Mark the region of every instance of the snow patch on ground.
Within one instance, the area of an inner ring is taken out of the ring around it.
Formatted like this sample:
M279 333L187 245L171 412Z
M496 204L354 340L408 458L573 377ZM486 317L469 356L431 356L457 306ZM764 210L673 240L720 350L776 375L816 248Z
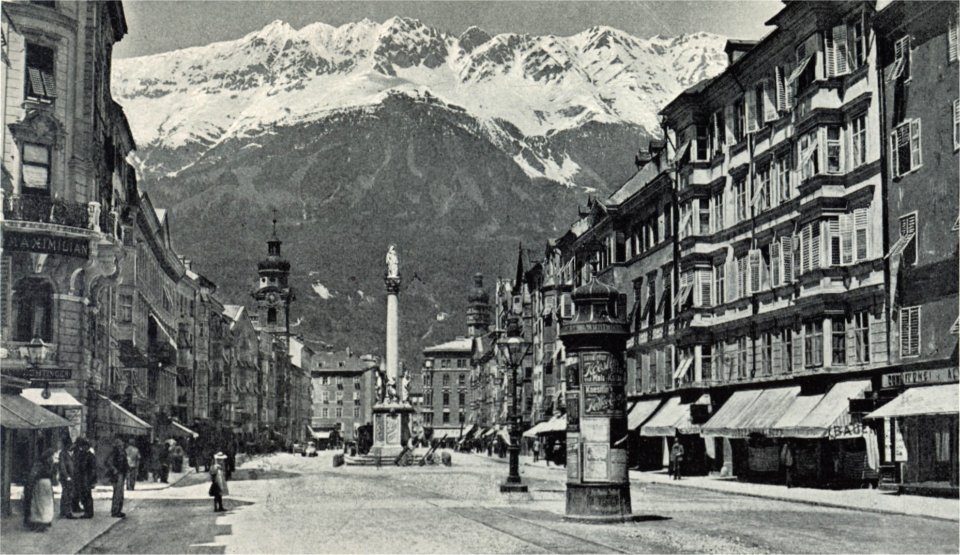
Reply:
M311 284L312 289L321 299L326 300L330 299L332 297L332 293L328 288L318 281L316 281Z

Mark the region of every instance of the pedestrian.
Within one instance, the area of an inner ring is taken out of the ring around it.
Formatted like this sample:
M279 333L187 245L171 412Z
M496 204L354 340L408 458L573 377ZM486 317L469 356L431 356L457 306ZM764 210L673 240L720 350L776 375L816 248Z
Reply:
M141 459L141 455L140 451L135 445L133 440L131 439L125 449L125 453L127 460L128 467L127 480L127 489L134 490L138 476Z
M76 518L73 513L75 492L75 482L76 468L72 445L69 435L65 434L62 440L62 447L59 454L58 470L60 483L62 488L60 504L60 518L72 519Z
M158 482L160 478L160 456L161 450L164 446L160 444L159 440L155 439L149 446L147 457L147 465L149 476L149 481Z
M224 512L222 496L230 493L225 476L226 472L225 469L226 455L221 452L217 452L214 456L212 461L209 465L211 478L211 485L208 494L214 498L214 512Z
M111 508L111 516L117 518L123 518L127 515L122 511L124 500L124 491L126 484L126 480L129 467L124 443L119 437L115 437L112 450L105 462L107 476L113 488Z
M159 477L161 483L168 483L168 478L170 467L170 449L168 445L159 442L157 446L158 451Z
M793 488L794 471L794 456L792 447L790 441L785 441L781 449L780 456L782 466L783 465L785 473L785 484L787 488Z
M75 485L75 497L83 513L80 518L90 519L94 517L94 508L92 496L92 489L96 486L97 478L97 463L95 455L86 438L80 437L75 444L75 455L74 459L76 468Z
M671 470L670 472L674 480L681 480L682 472L684 453L684 449L680 440L679 435L678 434L670 451L670 462Z
M27 522L28 527L38 532L45 532L51 527L54 516L54 499L53 486L54 476L53 449L46 449L34 463L29 478L30 490L29 503L24 505L24 512L28 513Z
M544 445L544 456L545 466L549 467L552 456L554 447L553 443L554 443L552 439L548 440L545 440Z
M177 473L181 473L183 470L184 449L175 440L171 447L171 459L170 464L172 472Z
M539 439L534 439L532 446L533 458L534 463L538 462L539 458L540 450L540 446Z

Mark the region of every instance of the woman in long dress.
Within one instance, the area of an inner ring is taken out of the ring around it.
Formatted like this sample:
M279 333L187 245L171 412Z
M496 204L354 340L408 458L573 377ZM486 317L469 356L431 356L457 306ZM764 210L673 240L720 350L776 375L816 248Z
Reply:
M35 463L31 472L32 493L30 503L28 524L35 530L39 532L45 532L51 526L54 516L54 497L53 486L54 474L53 451L48 448Z
M209 492L210 496L214 497L214 512L220 512L226 511L223 506L222 496L230 493L227 484L225 467L226 457L221 451L214 455L213 461L210 465L211 484Z

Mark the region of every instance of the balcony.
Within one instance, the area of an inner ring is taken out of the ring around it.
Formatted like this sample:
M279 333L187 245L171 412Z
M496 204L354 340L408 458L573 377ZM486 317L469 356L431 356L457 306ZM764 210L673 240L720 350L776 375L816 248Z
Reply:
M90 210L87 204L56 199L38 195L14 195L5 199L3 213L5 219L45 223L88 229L90 217Z

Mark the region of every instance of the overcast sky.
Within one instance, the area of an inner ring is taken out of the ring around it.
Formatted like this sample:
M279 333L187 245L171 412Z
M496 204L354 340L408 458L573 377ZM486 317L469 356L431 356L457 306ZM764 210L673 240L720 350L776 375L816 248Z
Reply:
M319 21L336 26L366 18L381 22L395 15L416 18L431 26L456 34L474 25L494 34L506 32L564 36L573 34L595 25L608 25L641 37L708 31L733 38L759 39L769 31L763 23L783 6L781 0L621 1L376 1L220 1L125 0L124 6L130 33L115 47L115 57L131 57L238 38L277 19L284 21L297 28Z

